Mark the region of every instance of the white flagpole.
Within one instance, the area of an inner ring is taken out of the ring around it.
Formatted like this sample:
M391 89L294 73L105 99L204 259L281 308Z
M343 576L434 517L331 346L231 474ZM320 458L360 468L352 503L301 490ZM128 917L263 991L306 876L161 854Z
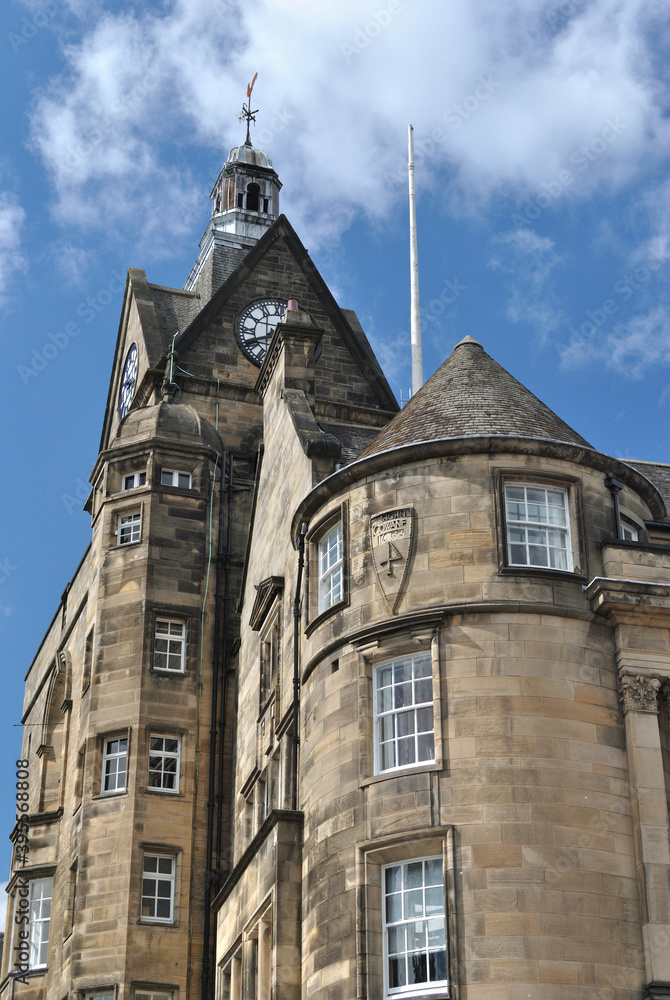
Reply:
M410 239L411 297L411 341L412 395L416 394L423 384L423 375L419 289L418 259L416 215L415 178L413 136L413 127L410 123L408 127L408 156L409 190Z

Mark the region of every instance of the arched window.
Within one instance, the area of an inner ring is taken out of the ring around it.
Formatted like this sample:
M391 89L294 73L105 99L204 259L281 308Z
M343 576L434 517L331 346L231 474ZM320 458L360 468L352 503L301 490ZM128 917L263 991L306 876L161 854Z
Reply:
M251 211L259 211L260 199L260 188L258 184L254 183L250 183L247 187L246 208Z

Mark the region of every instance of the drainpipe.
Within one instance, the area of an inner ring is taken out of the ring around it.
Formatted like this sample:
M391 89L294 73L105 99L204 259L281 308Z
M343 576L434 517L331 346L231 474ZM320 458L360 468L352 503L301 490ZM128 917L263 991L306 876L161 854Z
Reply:
M299 739L298 735L299 719L299 644L301 601L301 589L304 560L305 537L308 525L303 521L298 538L298 570L293 611L293 721L292 746L292 774L291 807L294 812L297 808L298 754Z
M226 726L229 635L230 584L232 543L232 512L233 490L234 456L232 451L229 455L229 464L227 490L227 516L224 573L223 610L223 632L221 646L222 689L220 703L218 765L217 814L215 860L215 882L216 892L220 888L224 795L224 738Z
M623 539L623 535L620 510L619 497L619 493L624 487L623 482L614 477L612 473L608 473L605 478L605 485L610 490L613 499L616 527L616 535L617 539Z
M212 866L212 854L214 835L217 723L219 688L221 629L221 590L224 536L223 529L223 516L226 462L226 452L223 451L221 467L222 471L219 498L218 534L217 543L212 673L212 694L210 724L210 745L207 814L206 873L204 908L202 977L202 1000L210 1000L213 982L210 978L210 971L213 967L214 941L210 945L211 929L211 913L212 885L217 876L216 869L216 860Z

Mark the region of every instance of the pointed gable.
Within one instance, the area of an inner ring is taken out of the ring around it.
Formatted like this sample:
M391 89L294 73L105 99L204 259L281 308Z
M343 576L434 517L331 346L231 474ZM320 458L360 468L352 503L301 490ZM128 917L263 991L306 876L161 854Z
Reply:
M585 440L483 350L479 343L466 336L443 364L361 454L360 458L413 443L450 438L493 436L540 438L591 447Z
M339 307L301 242L285 217L281 215L252 249L177 340L175 346L180 365L196 376L211 378L223 374L231 383L254 388L260 370L245 357L236 339L235 329L240 312L253 301L261 299L297 299L301 308L311 315L316 326L324 332L315 374L315 395L327 402L366 407L396 412L398 405L379 364L360 326L352 313L346 312Z

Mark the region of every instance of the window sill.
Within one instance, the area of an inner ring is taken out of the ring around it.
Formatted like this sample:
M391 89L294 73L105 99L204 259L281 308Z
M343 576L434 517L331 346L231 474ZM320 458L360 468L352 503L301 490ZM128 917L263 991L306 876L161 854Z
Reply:
M182 670L174 670L154 667L150 667L150 674L152 675L164 677L166 676L182 678L188 675L188 671Z
M535 577L547 579L566 580L572 580L579 582L587 580L587 576L579 570L560 570L552 568L534 567L521 565L517 566L506 565L499 567L498 571L500 575L510 576L511 575L519 575Z
M309 622L305 629L305 635L308 637L321 625L334 614L349 606L349 597L345 597L325 610L321 612L313 619Z
M112 791L101 792L96 795L92 796L92 801L97 801L117 798L128 794L128 788Z
M179 928L179 922L172 920L164 920L146 917L141 917L137 922L139 925L166 928L166 929Z
M184 797L184 793L178 790L173 790L161 788L147 787L145 790L147 794L154 795L167 795L178 798L179 797Z
M411 765L406 767L389 770L359 780L359 787L365 787L371 784L390 779L424 773L442 772L443 766L439 761L427 764ZM403 996L406 994L398 994L398 996Z

